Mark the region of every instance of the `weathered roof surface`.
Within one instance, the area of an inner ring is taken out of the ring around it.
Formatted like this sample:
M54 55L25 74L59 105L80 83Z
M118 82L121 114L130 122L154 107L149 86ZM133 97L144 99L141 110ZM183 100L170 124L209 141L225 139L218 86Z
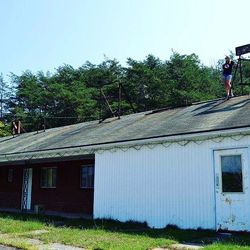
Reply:
M186 107L179 108L145 112L124 116L119 120L116 118L110 118L101 123L97 121L88 122L57 128L49 129L44 132L34 132L22 134L13 138L12 136L8 137L0 138L0 154L6 154L20 152L25 152L37 150L42 150L69 147L92 144L99 144L109 142L156 137L166 135L171 135L181 133L187 133L211 131L223 129L228 129L236 127L250 126L250 96L242 96L233 98L227 101L223 100L216 100L193 105Z

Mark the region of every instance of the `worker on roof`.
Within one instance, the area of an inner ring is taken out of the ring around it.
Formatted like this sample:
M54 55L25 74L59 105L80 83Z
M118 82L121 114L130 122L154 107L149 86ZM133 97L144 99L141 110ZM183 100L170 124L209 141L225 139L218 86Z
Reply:
M233 94L231 88L232 75L232 71L234 64L234 63L229 56L226 56L225 58L225 62L222 67L223 71L222 74L222 78L225 88L227 97L226 95L226 97L227 101L230 97L233 97Z

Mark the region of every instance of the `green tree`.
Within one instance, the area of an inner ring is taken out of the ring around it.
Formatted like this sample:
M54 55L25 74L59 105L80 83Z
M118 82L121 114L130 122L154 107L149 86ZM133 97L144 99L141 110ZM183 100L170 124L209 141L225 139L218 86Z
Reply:
M0 137L2 137L6 136L11 135L10 130L10 126L6 126L3 122L0 121Z
M130 58L127 61L128 66L126 69L125 79L124 80L125 84L124 84L128 92L137 111L143 111L162 107L167 104L167 89L164 80L165 71L164 66L160 60L152 55L148 55L144 61L137 61Z
M76 69L69 65L63 65L57 68L54 74L49 72L45 73L41 72L33 73L29 71L23 72L20 76L12 74L10 79L12 84L15 88L14 94L8 103L8 112L15 118L20 119L26 131L41 129L45 121L47 127L61 126L78 122L110 117L112 115L108 107L105 103L108 101L113 112L117 115L118 107L118 88L120 83L123 86L121 108L123 114L131 114L134 110L137 112L167 107L172 107L188 105L196 101L207 100L223 96L225 92L221 83L221 72L219 64L215 67L207 67L202 65L197 55L193 54L189 55L181 55L174 51L169 60L163 61L152 55L148 55L144 60L140 61L128 58L126 67L122 67L118 61L114 59L104 58L103 62L97 65L87 62L80 67ZM249 67L244 67L245 72L249 77ZM106 100L103 98L104 93Z
M206 67L200 63L198 56L194 54L188 55L181 55L175 52L174 52L169 61L166 62L167 73L167 77L166 81L168 86L169 99L169 103L175 106L179 106L191 104L193 102L197 101L206 100L217 97L221 91L221 87L219 79L219 72L215 69Z
M11 89L7 83L5 82L2 74L0 74L0 119L3 120L5 119L5 116L8 111L8 101L11 96Z

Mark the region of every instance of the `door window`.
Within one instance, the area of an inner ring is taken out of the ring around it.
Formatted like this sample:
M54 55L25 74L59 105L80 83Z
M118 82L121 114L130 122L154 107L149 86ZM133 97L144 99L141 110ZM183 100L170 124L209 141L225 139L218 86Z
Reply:
M226 156L221 156L221 161L222 181L222 192L243 192L242 170L242 162L241 155L228 155Z

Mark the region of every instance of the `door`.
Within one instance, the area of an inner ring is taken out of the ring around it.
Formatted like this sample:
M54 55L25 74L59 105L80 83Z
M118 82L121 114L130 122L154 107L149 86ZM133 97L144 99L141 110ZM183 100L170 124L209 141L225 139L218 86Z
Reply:
M32 182L32 168L24 168L23 171L23 179L22 192L21 209L22 210L30 210L31 208L31 200Z
M214 152L215 166L215 181L216 203L216 226L217 230L250 231L250 212L249 171L249 167L246 148L239 148L241 149L220 150Z

